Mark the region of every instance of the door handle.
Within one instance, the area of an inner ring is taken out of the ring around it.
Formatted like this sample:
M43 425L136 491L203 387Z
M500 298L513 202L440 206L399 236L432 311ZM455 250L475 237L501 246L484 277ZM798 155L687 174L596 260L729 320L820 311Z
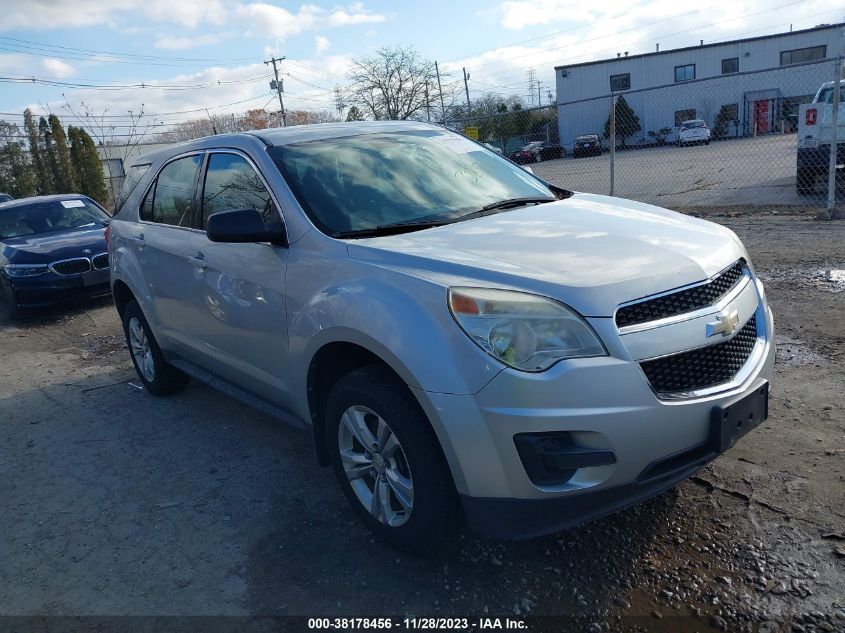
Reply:
M193 256L189 256L188 259L192 264L201 270L207 268L208 264L204 257L202 253L198 253Z
M136 235L131 238L140 245L144 245L145 241L145 238L143 233Z

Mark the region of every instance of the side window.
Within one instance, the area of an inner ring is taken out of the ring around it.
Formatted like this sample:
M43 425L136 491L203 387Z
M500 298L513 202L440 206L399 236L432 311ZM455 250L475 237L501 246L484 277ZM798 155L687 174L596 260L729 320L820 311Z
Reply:
M165 166L159 174L155 184L148 192L141 209L141 218L148 221L178 226L191 226L191 212L197 174L202 160L202 155L194 155L174 161Z
M260 212L267 224L281 222L280 215L269 192L258 174L244 158L235 154L217 153L210 156L204 184L202 202L202 220L201 227L204 228L207 218L211 215L221 211L245 209L255 209Z
M150 164L144 164L140 165L133 165L129 170L125 177L115 204L115 211L118 212L134 190L149 168Z

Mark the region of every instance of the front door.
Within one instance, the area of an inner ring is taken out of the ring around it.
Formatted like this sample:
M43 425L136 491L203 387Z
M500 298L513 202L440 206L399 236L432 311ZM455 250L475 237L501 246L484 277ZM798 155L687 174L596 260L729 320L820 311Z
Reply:
M762 134L770 131L769 100L758 100L753 103L755 125L757 134Z
M133 228L129 241L144 271L152 303L151 321L160 344L167 349L175 347L182 351L191 346L189 307L186 302L186 289L190 284L191 272L187 261L195 194L202 154L196 154L178 158L165 165L148 191L141 205L140 216L141 222Z
M201 231L191 234L189 259L194 280L191 284L193 311L198 316L192 326L193 335L201 345L202 364L216 374L281 406L290 405L290 378L287 368L287 327L285 307L285 278L288 252L286 248L263 243L233 244L211 242L204 233L205 219L213 213L230 210L253 208L261 212L267 223L280 223L282 219L278 208L263 179L247 156L233 151L210 152L202 185L197 222Z

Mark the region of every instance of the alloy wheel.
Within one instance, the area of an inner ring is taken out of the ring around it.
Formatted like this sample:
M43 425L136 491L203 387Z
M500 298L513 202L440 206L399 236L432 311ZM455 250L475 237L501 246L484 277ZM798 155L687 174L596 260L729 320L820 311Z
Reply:
M413 481L405 452L396 435L384 419L367 407L357 405L348 408L342 416L338 429L338 445L342 465L353 491L360 502L376 520L391 527L399 527L409 520L413 508L414 498Z
M131 352L138 368L144 379L148 382L153 382L155 378L155 366L151 348L148 338L141 323L138 318L132 317L129 321L128 326Z

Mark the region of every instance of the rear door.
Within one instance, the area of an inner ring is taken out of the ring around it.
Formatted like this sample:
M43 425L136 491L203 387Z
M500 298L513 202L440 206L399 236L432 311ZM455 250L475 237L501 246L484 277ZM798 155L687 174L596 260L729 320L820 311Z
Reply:
M161 345L167 348L175 347L184 352L193 345L189 335L191 328L186 290L191 282L191 270L188 259L198 179L203 158L201 152L178 157L165 164L146 193L140 208L140 222L132 228L132 234L127 236L143 270L153 308L153 314L148 314Z
M191 235L189 256L194 282L191 287L192 312L197 315L192 324L192 335L201 343L202 365L221 377L229 379L244 388L282 406L290 405L290 378L287 366L287 324L285 308L285 279L288 254L287 248L264 243L244 244L213 243L205 235L205 220L215 212L252 208L262 213L266 223L283 223L276 200L254 163L245 153L233 150L210 151L205 165L198 198L197 231Z

